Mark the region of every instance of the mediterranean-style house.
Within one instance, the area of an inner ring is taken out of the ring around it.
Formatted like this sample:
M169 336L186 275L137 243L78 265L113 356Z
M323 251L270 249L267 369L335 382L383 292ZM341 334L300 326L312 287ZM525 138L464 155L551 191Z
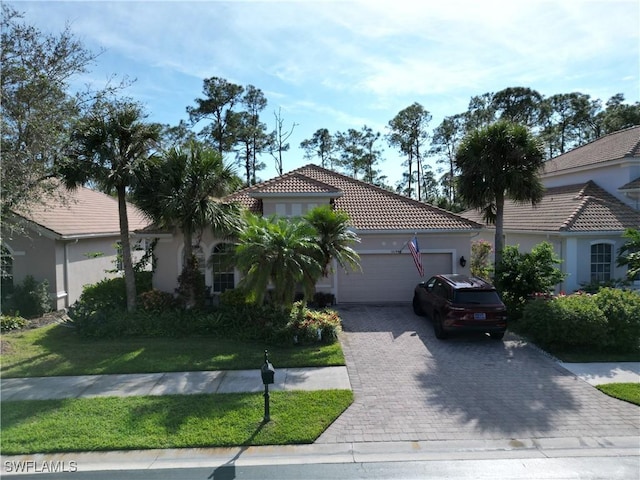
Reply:
M544 241L551 243L555 252L562 260L561 268L567 275L565 282L557 289L569 293L593 282L602 282L625 278L627 267L617 267L616 260L618 249L624 244L623 233L627 228L640 229L640 125L607 135L545 162L540 178L547 189L542 200L537 206L517 204L508 200L505 205L504 228L505 245L518 245L521 252L530 251L532 247ZM483 223L480 212L471 210L463 213L466 218ZM479 237L493 243L494 229L489 226Z
M48 281L53 307L58 310L68 307L78 299L85 285L92 284L104 279L120 275L118 263L117 246L120 240L119 217L117 200L105 194L83 187L67 190L60 186L58 194L50 196L44 204L36 205L19 215L24 222L26 233L21 235L10 235L3 227L2 244L2 283L4 288L21 283L28 274L39 282ZM133 204L127 204L130 232L148 227L149 221ZM134 261L143 255L140 250L133 252Z
M333 294L338 303L367 303L410 302L415 284L436 273L468 273L472 240L493 241L493 228L484 225L479 213L471 211L458 215L315 165L307 165L286 174L241 190L227 197L259 215L301 216L313 207L326 204L349 213L351 228L362 241L353 246L360 256L361 271L344 270L334 263L332 274L318 282L317 291ZM623 278L627 269L615 266L617 251L624 242L621 236L626 228L640 228L640 130L639 126L610 134L546 162L542 174L546 190L543 200L535 207L508 202L505 209L505 245L519 245L521 251L527 251L542 241L549 241L563 262L562 268L568 275L560 289L570 293L591 282ZM65 202L56 197L22 215L29 233L23 236L10 236L2 229L2 286L20 282L29 274L39 281L47 280L56 310L68 307L78 299L84 286L117 275L119 220L116 200L109 196L80 186L76 190L64 192ZM150 223L136 207L128 204L128 216L134 244L145 245L144 238L156 238L156 267L153 278L154 288L174 293L183 264L183 237L180 231L154 231ZM209 290L214 296L237 285L240 279L239 271L222 265L229 244L205 230L195 241L195 249ZM416 238L425 276L420 276L409 248L409 242ZM139 258L143 251L134 251L134 259Z
M283 175L241 190L227 197L226 201L235 201L256 214L268 216L296 217L319 205L331 205L348 213L352 229L362 241L353 246L360 257L361 271L345 270L334 264L333 273L318 283L317 291L333 294L337 303L410 302L416 284L436 273L468 272L471 240L479 234L482 225L452 213L315 165L307 165ZM194 246L208 287L214 295L234 286L240 281L239 272L221 266L226 247L225 241L214 237L210 231L204 231ZM183 263L183 238L180 232L160 234L155 249L157 261L153 279L155 289L174 292ZM425 277L419 275L408 245L414 237L417 239Z

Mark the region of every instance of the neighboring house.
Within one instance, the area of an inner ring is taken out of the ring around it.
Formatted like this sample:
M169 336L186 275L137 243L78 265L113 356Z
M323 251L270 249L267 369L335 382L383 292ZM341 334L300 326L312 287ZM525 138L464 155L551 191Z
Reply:
M625 243L621 236L626 228L640 228L640 125L610 134L545 162L541 178L547 190L541 202L534 207L508 201L505 206L504 229L506 245L519 245L521 251L530 251L532 247L544 241L551 243L556 253L563 261L561 268L568 276L559 289L568 293L575 291L585 284L625 278L626 268L616 266L617 251ZM474 211L468 211L463 214L466 218L482 223L481 213ZM481 234L482 238L493 243L493 227Z
M298 217L317 206L329 204L348 213L353 231L360 237L361 242L353 246L360 256L361 271L344 270L334 263L334 273L318 282L317 291L333 293L337 302L410 302L415 284L435 273L468 272L471 239L478 235L482 226L455 214L314 165L307 165L286 174L232 194L225 200L237 202L256 214L267 216ZM206 231L194 242L206 283L214 294L236 286L240 278L238 272L221 266L228 244ZM154 277L154 287L164 291L174 292L183 264L183 238L180 232L161 235L155 249L157 261ZM418 240L425 277L420 278L407 244L415 236Z
M3 229L2 244L3 288L19 284L30 274L38 283L47 279L56 310L68 307L78 299L85 285L95 283L103 279L121 275L123 272L109 272L118 268L117 246L120 240L119 217L117 200L105 194L81 187L71 191L64 189L60 195L54 195L43 205L36 205L28 212L18 216L25 220L26 235L10 237ZM128 204L128 216L130 231L144 228L150 223L135 206ZM134 261L142 256L142 252L138 251L134 253ZM137 242L132 239L132 247Z

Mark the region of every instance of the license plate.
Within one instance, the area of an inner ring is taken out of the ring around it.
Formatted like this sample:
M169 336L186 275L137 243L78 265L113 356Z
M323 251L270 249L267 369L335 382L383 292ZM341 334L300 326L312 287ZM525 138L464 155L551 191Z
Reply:
M486 319L486 315L484 312L480 312L478 313L474 313L474 320L484 320Z

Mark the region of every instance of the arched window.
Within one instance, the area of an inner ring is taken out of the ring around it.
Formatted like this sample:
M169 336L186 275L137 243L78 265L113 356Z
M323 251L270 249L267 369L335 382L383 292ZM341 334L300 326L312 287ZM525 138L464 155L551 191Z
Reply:
M596 243L591 245L591 282L605 282L611 280L613 253L613 248L611 243Z
M13 289L14 284L13 279L13 257L11 253L8 248L1 244L0 249L0 254L1 268L0 272L1 278L0 277L1 283L0 288L3 294L10 293Z
M233 289L235 285L234 269L230 259L234 248L233 244L225 243L219 243L212 248L211 263L213 274L213 293L221 293L229 289Z

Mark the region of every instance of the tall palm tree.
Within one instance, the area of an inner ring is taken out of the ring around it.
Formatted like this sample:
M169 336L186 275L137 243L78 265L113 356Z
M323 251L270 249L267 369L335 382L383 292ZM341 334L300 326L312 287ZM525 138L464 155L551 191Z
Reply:
M294 301L297 285L301 283L307 299L312 295L314 286L322 271L322 267L318 261L319 248L316 242L316 233L314 228L306 222L274 217L268 218L247 214L245 227L239 236L239 243L235 252L236 267L244 274L241 285L254 293L257 303L262 304L270 283L273 288L272 299L275 303L289 307Z
M136 289L129 236L129 225L126 204L127 189L134 181L135 173L147 159L159 138L160 126L143 122L146 115L139 104L126 100L118 100L111 102L101 101L96 103L89 114L76 125L72 133L72 148L68 158L59 164L59 174L66 186L72 188L91 181L107 193L117 192L122 259L126 286L127 308L129 312L136 309Z
M327 276L331 273L330 269L331 261L334 257L342 268L350 267L353 269L359 269L359 256L350 245L360 241L359 237L352 231L349 230L349 216L345 211L332 209L329 205L317 207L307 212L304 218L308 223L314 227L317 233L317 243L320 249L321 256L320 261L322 268L322 276Z
M232 192L241 184L232 167L225 165L221 155L216 151L196 141L192 140L182 147L175 147L155 158L142 170L134 190L134 198L137 205L161 228L178 228L184 235L184 255L183 274L190 268L197 268L194 258L193 247L193 237L207 228L211 228L217 234L224 236L232 235L238 230L239 220L239 208L234 204L222 202L220 198ZM194 306L196 296L195 285L189 287L187 307Z
M462 201L469 207L482 211L485 222L495 224L495 262L497 267L500 263L503 247L504 207L505 199L509 198L517 202L536 204L541 201L544 191L544 187L539 178L539 172L544 162L544 153L541 145L525 126L504 121L500 121L472 132L463 139L456 153L456 165L459 170L458 187Z

